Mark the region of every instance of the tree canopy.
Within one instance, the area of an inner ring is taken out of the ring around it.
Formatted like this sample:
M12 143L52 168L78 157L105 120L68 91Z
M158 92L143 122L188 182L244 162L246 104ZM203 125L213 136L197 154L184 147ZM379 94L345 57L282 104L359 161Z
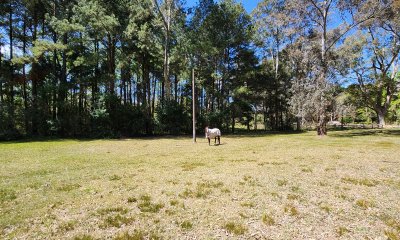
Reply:
M0 17L0 139L10 139L25 136L50 136L113 137L149 134L180 134L190 132L192 100L196 105L198 130L210 125L233 133L238 125L256 129L261 125L266 129L283 130L298 128L305 124L315 126L319 135L326 135L328 121L393 123L400 121L399 102L400 75L398 66L400 58L400 4L398 0L380 1L367 0L355 1L329 0L261 0L252 13L247 12L238 0L200 0L195 8L187 8L182 0L74 0L70 1L52 0L6 0L1 2ZM191 70L195 71L195 99L192 98Z

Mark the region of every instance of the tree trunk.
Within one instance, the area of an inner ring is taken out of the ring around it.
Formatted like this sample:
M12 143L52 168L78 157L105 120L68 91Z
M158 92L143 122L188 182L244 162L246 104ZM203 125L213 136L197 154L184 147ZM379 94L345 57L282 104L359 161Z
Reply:
M321 37L321 62L322 70L320 79L317 80L317 90L320 90L320 103L316 103L321 104L318 108L318 116L317 133L319 136L323 136L327 135L327 113L326 98L324 94L324 90L326 83L326 79L328 71L327 59L326 58L327 49L326 45L327 41L327 23L328 19L329 5L325 7L324 5L322 18L323 20L322 26L323 30Z
M174 96L175 102L178 102L178 84L179 80L177 74L175 74L174 78L175 80L174 89L175 87L174 92Z
M13 11L12 2L14 1L10 1L9 26L9 34L10 54L10 69L9 90L9 122L10 126L9 127L13 129L14 127L14 76L14 67L12 62L13 58L13 30Z
M326 114L327 110L326 109L326 105L324 101L323 96L321 96L321 104L319 107L318 111L318 115L317 132L318 136L323 136L327 135L327 128L328 118ZM320 93L321 95L323 94L321 93Z
M2 109L2 105L4 100L3 97L3 78L4 77L0 76L0 112ZM1 49L2 51L1 46L2 46L0 42L0 69L2 69L2 54Z
M165 96L167 100L170 100L171 96L171 85L169 77L169 30L168 28L166 35L165 41L164 58L164 78L166 95Z
M154 117L155 109L155 100L156 94L157 82L156 77L153 77L153 87L152 102L151 112L151 116Z
M38 65L35 61L34 63L33 61L30 73L31 77L32 85L32 106L31 125L32 135L36 135L39 133L38 128L38 98L38 90L37 92L38 86L38 78L37 73L38 69ZM32 46L34 47L34 42L36 41L37 37L37 23L38 25L37 14L35 10L33 20L33 29L32 42L33 42Z
M94 78L92 82L92 100L91 98L92 105L92 109L96 108L98 87L97 86L97 79L99 78L100 72L98 67L99 63L98 50L99 52L99 44L97 39L95 39L94 44L94 48L96 61L96 65L94 71Z
M62 63L60 77L59 92L58 96L59 116L61 119L61 123L60 128L61 134L65 134L66 130L63 123L67 120L66 105L68 93L67 74L67 51L63 49L62 54ZM68 35L65 33L63 36L63 44L67 46L68 40Z
M254 122L254 130L257 131L257 112L258 114L257 110L257 106L255 103L255 107Z
M387 112L382 109L380 109L376 111L378 118L378 124L382 126L383 128L385 125L385 112Z
M164 104L165 98L165 81L162 81L161 85L162 83L161 90L161 103Z
M236 132L235 131L235 117L232 117L232 125L231 123L232 127L232 133Z
M167 101L172 99L171 98L171 82L169 77L170 73L169 64L170 61L169 56L169 48L170 38L171 18L171 9L172 1L170 0L166 0L166 5L167 9L166 16L164 16L165 33L164 60L164 79L165 85L166 97Z
M29 128L28 109L28 100L27 91L27 84L26 67L24 62L22 70L23 72L23 92L24 106L25 114L24 112L25 128L25 133L27 133L29 132ZM24 57L26 55L27 37L27 31L26 33L27 27L27 17L25 12L24 16L23 31L23 53ZM1 66L0 68L1 70Z
M142 78L143 84L143 97L142 101L145 109L146 119L145 127L146 133L147 134L151 134L151 125L150 121L151 111L151 103L150 105L151 100L150 81L150 77L149 64L147 56L143 55L142 74L143 74Z

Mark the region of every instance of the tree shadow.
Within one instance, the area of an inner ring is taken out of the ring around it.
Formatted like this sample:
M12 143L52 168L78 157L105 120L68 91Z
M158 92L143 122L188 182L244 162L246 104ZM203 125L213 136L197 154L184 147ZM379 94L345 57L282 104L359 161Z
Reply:
M5 145L9 144L28 143L32 143L39 142L43 143L56 142L75 141L82 142L89 142L101 140L105 140L110 141L117 142L133 140L154 141L161 140L179 140L186 139L188 140L192 138L192 135L149 135L145 136L122 137L118 138L96 138L74 137L32 137L24 138L13 140L0 140L0 144ZM279 131L253 130L249 131L245 130L239 130L235 133L231 133L229 132L223 133L222 137L235 138L244 138L242 137L251 138L257 138L269 136L280 135L297 135L303 133L307 131ZM197 136L197 142L199 139L203 139L203 133L198 131ZM227 143L221 143L221 146L225 145Z
M361 129L351 130L346 129L342 130L330 130L331 134L329 135L336 137L350 138L354 137L373 136L400 136L400 129Z
M223 134L223 136L226 136L230 138L237 138L248 137L253 138L270 136L281 135L298 135L304 133L308 131L268 131L262 130L256 131L252 130L254 131L240 131L232 134L232 133Z

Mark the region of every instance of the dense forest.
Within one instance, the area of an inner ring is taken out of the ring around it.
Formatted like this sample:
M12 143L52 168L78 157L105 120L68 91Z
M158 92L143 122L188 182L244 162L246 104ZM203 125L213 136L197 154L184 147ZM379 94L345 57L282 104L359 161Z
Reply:
M400 76L398 67L400 47L400 0L261 0L254 12L248 13L239 2L232 0L200 0L194 8L188 8L183 0L1 0L0 15L0 140L28 136L93 137L116 137L155 134L180 134L191 132L192 102L195 101L197 116L197 128L200 132L206 125L233 132L238 125L251 129L288 130L310 125L315 127L319 135L326 135L328 121L351 122L376 122L382 125L400 122ZM192 96L192 75L195 80L194 100Z

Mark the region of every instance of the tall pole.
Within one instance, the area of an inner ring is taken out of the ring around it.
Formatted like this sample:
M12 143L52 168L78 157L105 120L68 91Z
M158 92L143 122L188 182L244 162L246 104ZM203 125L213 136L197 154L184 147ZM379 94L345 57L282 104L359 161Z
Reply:
M193 142L196 143L196 110L195 93L195 72L193 67L192 72L192 111L193 121L192 119L193 127Z

